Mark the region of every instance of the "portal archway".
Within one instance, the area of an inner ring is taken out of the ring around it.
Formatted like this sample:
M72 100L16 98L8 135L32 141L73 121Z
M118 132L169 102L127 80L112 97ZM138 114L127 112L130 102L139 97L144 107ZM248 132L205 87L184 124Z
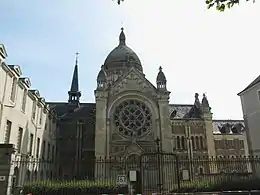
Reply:
M133 153L135 154L131 154L127 156L126 163L126 170L128 171L132 170L136 170L139 171L140 169L140 162L141 158L139 154Z

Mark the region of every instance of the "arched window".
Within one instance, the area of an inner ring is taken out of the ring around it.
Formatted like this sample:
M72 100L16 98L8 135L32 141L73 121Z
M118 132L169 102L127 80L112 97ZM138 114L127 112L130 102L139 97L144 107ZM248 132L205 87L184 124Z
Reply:
M29 181L30 179L30 175L31 177L30 173L29 169L28 171L27 169L26 176L26 180Z
M200 148L199 137L197 136L195 137L196 141L196 149L199 150Z
M182 149L186 149L186 148L185 145L186 147L185 140L184 136L181 136L181 145Z
M201 149L204 149L203 136L200 136L200 143Z
M181 147L180 141L180 137L178 135L177 138L177 149L180 149Z
M195 143L193 135L191 138L192 146L192 148L195 149Z
M204 174L204 170L203 167L199 167L198 169L199 175L203 175Z

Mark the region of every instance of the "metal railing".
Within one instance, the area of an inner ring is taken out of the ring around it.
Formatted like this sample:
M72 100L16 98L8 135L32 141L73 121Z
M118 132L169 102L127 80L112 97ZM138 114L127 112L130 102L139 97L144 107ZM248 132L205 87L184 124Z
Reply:
M243 190L260 189L260 158L256 157L236 157L210 158L206 157L194 159L190 159L183 157L179 157L174 154L168 153L157 152L155 153L148 153L128 159L115 157L111 157L85 160L77 164L80 168L81 172L73 172L74 163L68 165L68 167L60 167L59 162L46 161L31 159L15 159L10 163L11 171L11 180L13 188L17 186L24 186L27 190L31 187L42 189L64 189L89 191L89 189L98 191L103 193L111 190L114 192L127 190L118 186L118 175L124 175L127 177L130 170L137 170L137 180L135 187L142 192L183 192L237 190Z

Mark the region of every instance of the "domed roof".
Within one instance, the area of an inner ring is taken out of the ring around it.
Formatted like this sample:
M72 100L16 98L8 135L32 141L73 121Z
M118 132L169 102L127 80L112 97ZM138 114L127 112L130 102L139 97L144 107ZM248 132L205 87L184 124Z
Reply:
M133 50L127 46L126 47L125 38L126 40L125 35L122 27L121 31L122 30L119 37L119 45L110 52L105 61L104 66L105 70L110 70L122 68L129 68L133 66L142 72L142 67L141 62L139 58Z
M156 80L158 81L156 82L166 82L167 81L165 76L163 72L162 73L162 68L160 65L159 70Z
M103 67L102 67L97 77L97 81L106 81L106 77Z

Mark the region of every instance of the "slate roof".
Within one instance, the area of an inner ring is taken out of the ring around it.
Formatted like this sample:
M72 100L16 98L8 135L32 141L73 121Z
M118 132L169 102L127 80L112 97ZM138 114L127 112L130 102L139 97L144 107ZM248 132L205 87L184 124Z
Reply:
M55 110L59 118L75 117L90 116L94 116L95 118L95 112L96 104L94 103L81 103L79 108L76 108L73 112L69 112L69 104L66 102L47 102L47 103L50 107L50 108Z
M230 132L226 134L235 134L232 132L232 128L236 126L237 125L242 125L242 129L244 132L245 125L243 120L213 120L213 130L214 134L221 134L221 132L220 132L222 127L225 125L229 124L230 128Z
M46 103L50 106L50 108L55 110L59 118L69 118L76 117L74 118L87 117L91 117L95 118L95 112L96 104L94 103L81 103L79 108L77 108L72 112L68 112L69 108L69 104L66 102L50 102ZM235 134L232 132L232 128L239 127L244 131L245 129L244 121L242 120L213 120L213 130L214 134L221 134L221 128L223 128L223 126L228 126L229 133L224 133L227 134ZM187 118L187 117L194 107L194 105L190 104L169 104L169 110L171 114L175 109L177 115L173 118L178 119Z
M195 105L177 104L170 104L169 107L169 112L172 113L175 109L176 111L176 116L174 118L178 119L185 118L185 117L193 107Z
M252 82L243 90L236 95L239 95L239 97L242 93L249 89L253 87L257 84L260 83L260 75Z

